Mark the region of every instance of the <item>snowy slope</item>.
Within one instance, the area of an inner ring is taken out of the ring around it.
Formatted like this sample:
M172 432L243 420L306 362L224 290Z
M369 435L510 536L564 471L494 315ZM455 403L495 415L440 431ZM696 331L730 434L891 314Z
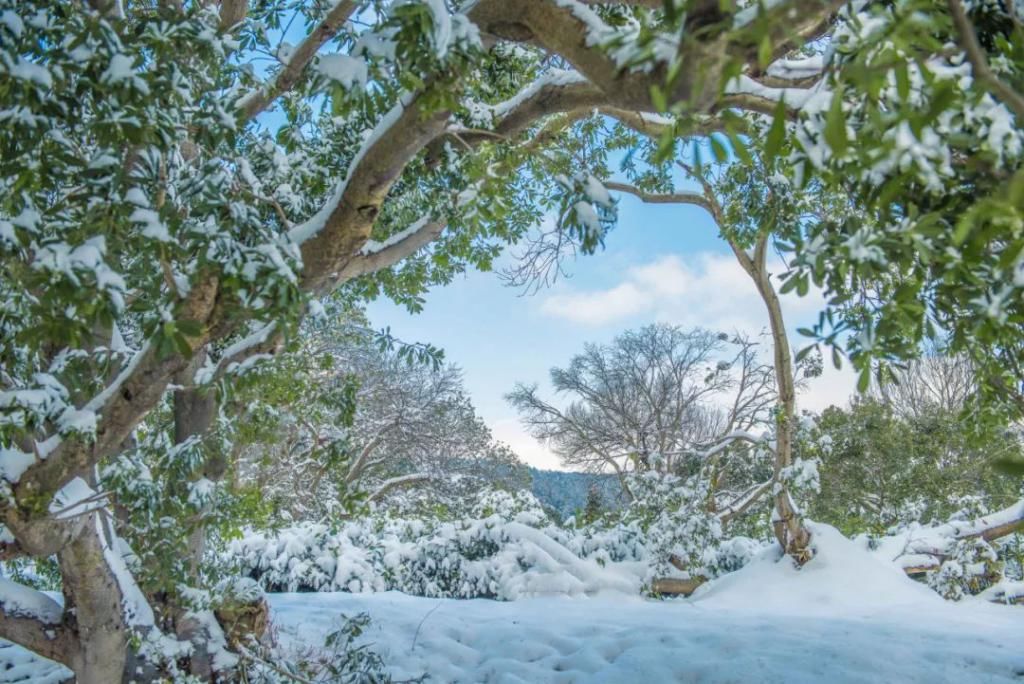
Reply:
M282 643L305 647L332 631L340 614L369 613L373 621L366 637L382 654L398 680L429 672L434 682L829 682L1024 682L1024 609L977 602L948 603L865 552L827 526L815 526L818 557L799 571L770 553L703 589L691 600L649 601L632 596L609 594L586 598L550 597L507 602L416 598L393 592L378 594L278 594L271 599Z

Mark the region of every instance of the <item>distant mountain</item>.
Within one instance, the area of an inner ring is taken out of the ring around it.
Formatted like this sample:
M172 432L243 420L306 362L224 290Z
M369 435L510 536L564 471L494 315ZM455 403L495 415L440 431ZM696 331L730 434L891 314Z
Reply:
M532 492L542 504L556 514L559 519L568 518L584 508L587 498L587 494L592 484L596 484L602 496L602 503L606 508L613 509L621 507L623 503L623 496L618 478L613 474L603 474L542 470L530 467L529 471L532 478Z

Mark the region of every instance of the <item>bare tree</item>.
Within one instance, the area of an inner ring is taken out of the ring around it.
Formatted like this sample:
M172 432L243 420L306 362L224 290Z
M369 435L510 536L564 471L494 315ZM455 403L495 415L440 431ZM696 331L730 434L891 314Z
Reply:
M316 519L348 515L353 507L365 503L379 504L410 487L440 491L454 475L480 475L488 468L480 462L494 458L511 467L515 461L492 438L489 428L478 416L463 389L461 371L457 366L417 361L400 352L378 348L363 330L322 330L295 354L307 369L298 377L287 356L279 359L285 376L280 382L299 383L304 387L293 403L276 411L280 425L240 454L238 466L242 481L257 483L297 519ZM330 358L330 368L310 367L303 359Z
M619 336L609 345L590 344L565 367L551 369L551 382L556 392L572 398L563 409L541 398L537 386L518 385L506 398L516 407L532 435L549 443L563 464L592 471L611 470L617 474L629 496L625 474L636 471L681 472L691 467L694 452L727 434L751 429L769 421L769 408L774 402L773 377L757 358L754 342L700 330L685 331L675 325L655 324Z
M908 362L903 369L893 369L890 382L873 384L869 394L893 409L895 414L905 418L920 418L939 410L952 415L962 410L976 394L979 389L975 364L964 354L946 355L936 350L930 350L923 357Z

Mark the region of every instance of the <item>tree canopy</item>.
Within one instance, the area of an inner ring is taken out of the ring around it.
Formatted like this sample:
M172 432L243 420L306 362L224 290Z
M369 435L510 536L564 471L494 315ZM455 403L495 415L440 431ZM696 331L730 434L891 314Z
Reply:
M84 683L118 681L127 667L163 667L167 652L128 647L160 631L119 550L118 523L100 511L97 471L138 446L138 429L151 413L175 406L175 448L185 449L209 430L211 414L236 377L295 341L301 318L319 313L326 295L354 302L385 294L416 310L425 289L472 267L489 269L499 251L551 214L557 226L537 264L557 264L567 249L596 250L616 220L608 184L617 170L645 191L676 192L671 171L678 160L698 172L711 159L765 180L749 223L769 227L788 257L784 289L824 288L830 303L810 335L850 356L868 386L872 370L918 354L922 341L939 340L978 363L988 399L1019 412L1024 359L1024 247L1022 147L1024 36L1015 3L963 5L960 0L722 2L703 0L479 0L464 2L437 0L213 0L0 0L0 467L4 484L2 556L57 557L63 582L64 605L34 594L30 610L0 594L0 634L69 666Z

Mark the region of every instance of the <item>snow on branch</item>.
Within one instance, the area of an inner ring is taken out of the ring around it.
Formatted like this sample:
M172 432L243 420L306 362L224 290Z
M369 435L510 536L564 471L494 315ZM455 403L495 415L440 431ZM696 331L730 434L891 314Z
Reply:
M367 501L373 502L378 500L393 490L399 488L413 486L430 480L434 477L427 473L414 473L387 479L368 496Z
M801 108L816 91L816 88L772 88L764 85L746 75L741 75L726 83L725 94L735 96L733 100L737 107L768 113L774 109L778 102L782 101L794 108ZM765 107L770 107L769 111L764 111Z
M776 78L788 81L801 81L819 76L825 71L825 61L823 55L815 55L804 58L778 60L770 65L767 70L767 75Z
M345 267L342 274L344 278L353 278L387 268L410 256L439 237L447 224L443 221L430 221L428 216L424 216L403 230L381 242L368 241L357 256L352 259Z
M268 108L276 98L293 88L306 68L313 60L318 50L332 38L352 15L360 4L354 0L340 0L334 5L323 19L298 45L288 61L272 80L264 86L245 95L237 103L245 119L251 119Z
M44 593L5 578L0 578L0 630L5 638L44 657L66 664L77 650L71 642L76 640L74 635L63 623L63 610L59 603Z
M216 363L208 362L197 370L194 377L195 385L206 385L214 382L226 374L238 370L240 365L251 363L267 355L264 350L272 340L273 334L277 327L277 321L271 321L258 327L247 336L227 347Z
M939 533L958 539L977 537L990 541L1024 529L1024 498L1005 508L992 514L983 516L971 521L951 522L939 528Z
M770 491L775 483L775 479L773 478L750 487L738 497L719 510L717 514L720 520L724 523L732 520L741 515L746 511L764 495Z

